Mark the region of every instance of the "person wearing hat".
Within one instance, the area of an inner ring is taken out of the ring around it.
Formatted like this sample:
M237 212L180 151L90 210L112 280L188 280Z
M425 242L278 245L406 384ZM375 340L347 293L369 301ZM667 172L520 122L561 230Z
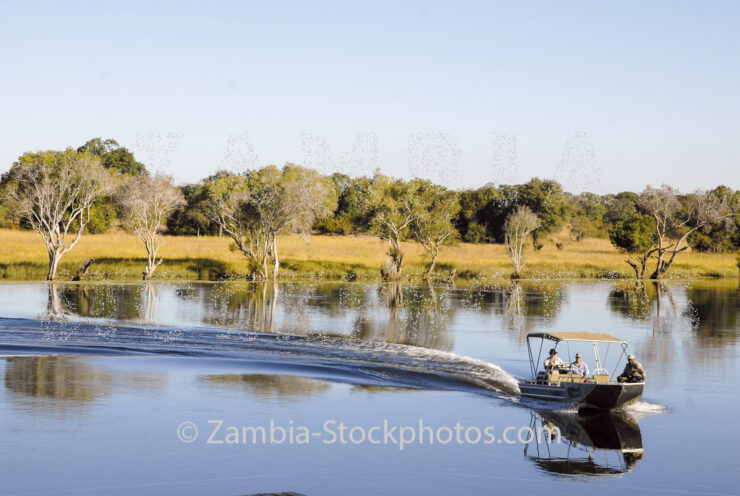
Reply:
M549 358L545 359L544 364L546 372L550 372L552 368L561 365L564 363L557 355L557 351L554 348L549 350Z
M581 376L581 382L585 382L588 380L589 372L588 366L582 360L582 355L579 353L576 354L576 359L571 365L571 373L576 374Z
M626 382L631 383L644 382L646 379L646 373L641 364L635 360L635 355L629 355L627 364L626 364L623 372L618 378L618 382L622 383Z

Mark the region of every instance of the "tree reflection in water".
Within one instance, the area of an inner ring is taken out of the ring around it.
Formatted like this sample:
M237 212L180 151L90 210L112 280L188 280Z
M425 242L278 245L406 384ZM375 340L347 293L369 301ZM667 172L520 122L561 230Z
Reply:
M542 327L543 322L552 322L568 302L568 293L585 289L578 283L562 281L504 281L492 284L460 282L457 286L401 283L374 284L365 283L288 282L281 283L272 281L267 283L248 283L190 284L179 286L162 286L154 284L49 284L47 305L41 317L46 320L66 321L81 317L161 325L162 314L182 315L182 304L192 311L193 321L188 324L297 335L328 335L389 342L446 350L453 349L450 328L459 312L499 316L501 325L513 340L521 343L527 334ZM691 329L699 347L720 347L729 342L735 342L740 324L740 292L736 283L702 282L625 282L595 283L594 288L608 288L608 308L615 314L643 326L643 322L652 328L650 357L671 360L675 354L666 336ZM161 301L166 299L164 313L160 312Z
M710 347L722 347L737 340L740 327L740 287L734 288L729 284L711 284L693 283L687 287L689 306L686 312L692 322L695 333L701 346Z
M651 339L647 341L645 350L646 358L667 363L674 362L677 353L675 335L689 331L694 343L692 349L709 348L721 348L737 340L740 323L740 292L734 283L726 283L711 281L696 281L688 283L659 281L647 281L643 282L616 283L609 292L608 305L612 312L631 320L649 322L652 330ZM691 353L690 357L700 362L704 360L704 354Z
M27 398L34 398L60 400L52 403L34 403L40 406L46 406L57 409L69 406L73 407L86 405L94 401L111 395L116 387L125 386L148 390L157 390L163 386L161 377L137 373L122 373L90 364L86 358L52 355L42 356L17 356L5 358L4 385L7 390Z
M276 399L282 401L293 401L325 392L329 390L331 385L324 381L305 377L289 375L255 374L215 374L203 376L203 380L212 385L220 385L230 388L243 388L250 394L268 400Z

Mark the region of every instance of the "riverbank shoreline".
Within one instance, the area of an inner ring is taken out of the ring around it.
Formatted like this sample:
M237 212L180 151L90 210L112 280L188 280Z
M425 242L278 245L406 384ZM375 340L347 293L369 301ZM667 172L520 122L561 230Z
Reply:
M386 243L376 237L361 235L332 236L328 235L298 236L288 235L279 237L281 256L280 281L304 281L308 280L377 282L381 280L380 268L385 260ZM529 250L529 261L525 270L525 278L530 280L597 279L634 279L634 272L625 262L627 255L616 250L606 239L592 238L576 241L562 233L547 238L541 251ZM244 280L246 276L246 258L232 247L233 243L228 237L165 236L160 254L164 261L155 274L155 281ZM70 281L80 267L91 258L95 260L88 272L87 281L139 281L146 261L143 245L134 235L121 232L85 236L60 262L58 281ZM480 281L509 279L512 269L503 245L459 243L442 248L435 271L434 281L446 280L451 269L455 269L457 281ZM48 260L45 248L39 236L31 231L0 229L0 281L41 281L45 279ZM739 274L735 254L700 253L688 251L680 254L665 279L737 279ZM404 242L401 246L405 253L404 280L419 282L430 260L418 243Z

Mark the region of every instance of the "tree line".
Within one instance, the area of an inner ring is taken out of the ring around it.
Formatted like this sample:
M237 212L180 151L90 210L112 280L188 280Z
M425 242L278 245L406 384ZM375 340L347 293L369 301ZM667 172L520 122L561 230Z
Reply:
M638 279L664 277L679 254L689 247L696 251L729 252L740 249L740 193L726 186L684 194L667 185L645 188L641 193L623 192L616 194L568 193L554 180L535 178L521 185L486 185L480 188L455 191L423 179L404 180L383 175L377 170L371 176L353 177L339 173L328 175L294 164L238 172L222 170L193 184L176 186L170 176L150 173L129 151L114 140L95 138L77 148L24 153L0 179L0 225L38 231L49 253L48 280L55 279L59 260L74 247L84 232L101 233L113 227L123 227L140 237L148 258L142 277L149 280L162 261L158 256L162 234L230 236L233 248L245 256L249 277L254 280L277 279L280 266L278 239L280 233L372 234L386 241L387 260L380 269L384 280L397 280L403 277L404 256L401 241L418 241L430 258L424 279L432 278L441 248L460 241L474 243L504 243L514 269L512 277L522 277L528 250L540 250L547 236L567 227L572 240L579 241L587 237L604 237L628 256L626 260Z

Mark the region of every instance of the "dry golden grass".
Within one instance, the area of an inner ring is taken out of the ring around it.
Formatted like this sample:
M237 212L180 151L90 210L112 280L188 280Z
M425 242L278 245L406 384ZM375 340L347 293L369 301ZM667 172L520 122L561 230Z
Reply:
M283 278L356 279L379 279L379 269L385 258L385 242L370 236L330 236L316 235L306 238L294 235L285 235L280 238L281 273ZM525 270L526 277L548 279L614 277L632 277L631 269L624 262L626 256L614 249L608 240L591 238L579 242L571 241L565 232L545 239L545 246L539 251L529 251L529 261ZM212 279L220 274L245 275L246 263L243 255L230 249L231 241L228 237L182 237L166 236L160 255L166 260L154 276L159 279ZM76 247L61 260L59 279L70 279L80 265L90 257L96 260L90 271L90 279L136 280L141 277L145 254L142 244L134 235L118 232L97 235L84 235ZM0 230L0 278L15 280L40 280L46 276L47 254L40 237L34 231ZM454 267L462 278L487 278L508 277L512 269L503 245L461 243L443 248L438 261L438 272L441 276ZM738 271L735 255L686 252L680 255L668 275L674 278L703 277L737 277ZM428 261L420 245L413 243L404 243L407 275L420 275ZM563 244L562 249L555 247L558 242Z

